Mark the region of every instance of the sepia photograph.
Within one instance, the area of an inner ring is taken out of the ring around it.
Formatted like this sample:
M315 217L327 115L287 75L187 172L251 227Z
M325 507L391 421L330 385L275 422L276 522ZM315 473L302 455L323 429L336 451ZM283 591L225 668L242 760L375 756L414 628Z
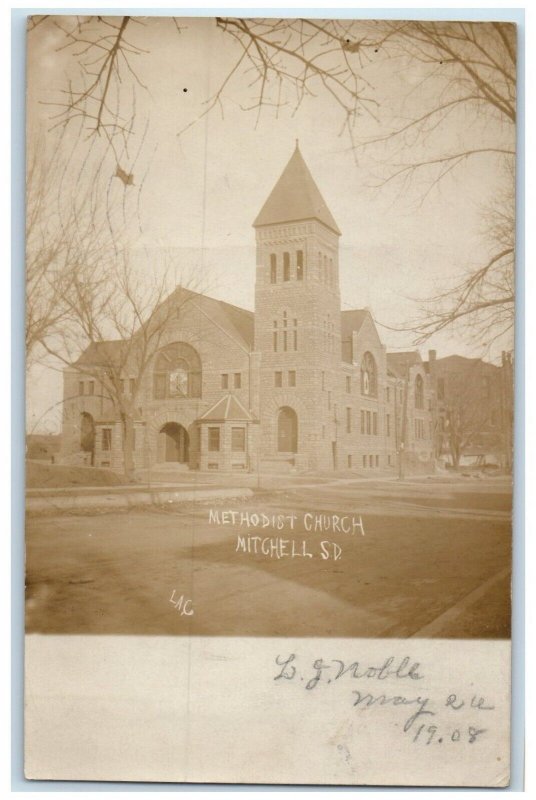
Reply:
M308 692L342 677L427 680L409 645L423 639L448 648L509 646L511 630L516 112L516 25L502 21L33 15L27 18L26 274L26 634L29 649L41 647L54 657L31 657L30 704L42 670L69 647L127 646L131 636L147 651L169 636L179 648L226 637L278 643L271 681L277 691L301 680ZM388 654L370 662L334 658L300 674L296 647L315 639L323 659L331 641L366 642ZM405 735L434 747L448 734L432 732L406 711ZM448 730L452 742L485 738L482 718L466 731ZM358 694L354 706L370 719L377 697ZM445 677L447 711L461 702L452 678ZM417 703L425 715L426 701L381 695L380 705ZM489 717L492 701L474 695L466 705ZM31 777L66 777L53 764L48 775L41 765ZM33 716L27 741L36 743L39 727ZM95 766L74 777L103 779ZM308 782L305 767L295 782ZM364 782L353 774L341 782Z

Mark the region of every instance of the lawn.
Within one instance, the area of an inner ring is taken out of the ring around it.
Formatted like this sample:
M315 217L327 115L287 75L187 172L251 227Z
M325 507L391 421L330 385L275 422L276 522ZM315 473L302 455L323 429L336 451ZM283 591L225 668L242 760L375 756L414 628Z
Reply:
M83 486L112 486L123 485L129 482L127 478L110 470L91 467L81 467L49 464L35 461L27 460L26 465L26 489L44 489L63 488Z

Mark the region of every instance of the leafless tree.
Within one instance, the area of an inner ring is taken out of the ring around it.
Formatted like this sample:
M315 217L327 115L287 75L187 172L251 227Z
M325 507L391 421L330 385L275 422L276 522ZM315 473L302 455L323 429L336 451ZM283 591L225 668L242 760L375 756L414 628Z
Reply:
M384 176L379 183L400 182L400 191L406 191L417 177L424 197L446 177L475 159L487 159L489 168L502 178L502 189L492 198L482 202L482 254L469 256L463 273L444 289L418 303L420 307L416 317L396 330L414 332L416 344L421 344L446 328L456 327L467 340L486 348L513 328L514 321L514 288L516 65L516 35L514 26L500 23L444 22L385 22L384 27L389 34L390 58L403 69L419 73L423 78L419 85L419 108L412 108L409 96L406 118L359 145L363 149L383 147ZM444 133L453 122L456 135Z
M79 147L81 128L69 143L63 135L51 140L42 131L29 137L31 143L27 160L26 229L26 354L28 368L39 357L48 341L59 333L68 322L69 310L66 300L79 269L98 271L101 258L111 250L120 248L124 237L124 195L112 196L109 160L109 154L105 152L96 157L90 146L81 162L72 161L73 151Z
M96 151L90 144L81 160L71 159L72 151L80 147L80 135L69 139L60 134L52 149L47 149L46 142L36 136L28 162L27 223L27 366L41 360L57 370L72 366L82 376L91 378L116 419L120 420L125 474L130 478L133 473L132 451L134 422L138 414L140 388L146 376L148 367L171 320L177 318L178 308L188 300L188 293L170 295L179 275L187 288L197 288L194 273L186 275L166 252L164 268L147 270L133 264L133 253L140 252L142 262L145 256L135 245L132 220L137 214L142 184L132 188L132 182L117 181L112 150ZM125 375L128 375L128 391L125 391ZM79 399L75 394L64 401Z
M461 108L475 115L514 123L516 115L516 47L514 26L502 23L390 21L214 17L214 23L223 35L235 41L237 54L212 97L206 99L206 114L216 107L224 108L225 90L231 82L247 77L252 101L243 110L278 109L287 105L295 113L305 98L323 91L340 111L341 129L351 133L357 119L365 113L377 117L381 133L358 143L360 148L387 142L392 152L395 139L404 148L417 148ZM124 114L119 104L119 97L134 87L144 88L142 60L151 55L136 38L151 22L151 18L92 16L94 17L30 17L30 34L46 19L63 33L63 41L59 48L69 50L79 67L79 76L62 92L63 100L50 100L56 125L64 125L83 118L90 132L108 137L129 135L135 114L135 101ZM391 112L382 114L381 104L366 76L366 65L388 61L393 72L419 70L419 102L428 93L428 108L410 108L411 118L396 123ZM492 152L513 156L512 145L493 142L486 146L468 146L398 165L390 179L427 167L435 169L440 177L471 156ZM178 32L182 29L174 17Z
M242 109L260 114L263 109L277 109L287 106L295 113L305 98L324 90L340 112L341 128L352 135L356 119L364 113L373 114L377 105L367 81L359 71L369 52L377 51L383 40L383 32L377 40L373 26L368 32L361 31L360 48L357 58L352 58L349 46L355 44L354 21L287 19L252 19L214 17L214 23L223 36L235 42L237 55L213 96L206 99L206 107L200 118L217 107L223 112L225 104L225 91L233 81L247 79L251 92L251 102ZM151 55L142 45L144 28L151 24L151 18L93 16L63 17L40 17L29 19L29 35L45 20L62 34L59 49L69 51L79 68L77 77L70 79L60 98L49 100L53 125L64 126L81 119L91 135L102 135L110 145L118 137L126 141L132 132L136 116L135 90L146 87L143 78L143 59ZM177 19L173 18L177 31L184 29Z
M475 159L489 159L492 170L504 169L506 191L501 204L484 203L483 218L490 222L487 234L490 249L483 259L468 258L465 273L454 284L424 300L419 317L396 330L413 330L418 344L450 326L460 325L465 333L487 344L513 325L513 184L515 149L516 93L516 27L501 23L340 20L215 17L214 22L221 34L236 43L236 55L213 96L208 98L201 117L219 108L224 113L227 90L234 81L248 82L251 101L242 110L254 113L258 122L262 111L298 110L305 99L323 93L339 115L341 133L346 132L362 167L369 159L380 165L379 186L398 181L401 193L417 181L423 199L433 187ZM60 100L51 100L54 123L64 127L79 119L91 135L101 135L114 150L119 175L127 186L133 174L122 165L116 142L121 138L125 149L136 120L136 91L143 87L143 60L150 57L137 33L152 23L150 18L100 17L47 18L47 24L56 26L64 36L60 46L70 51L79 67L79 77L70 80ZM382 102L381 94L367 79L368 67L381 68L383 82L407 72L411 88L395 113ZM361 139L356 123L365 115L376 121L378 133ZM32 17L30 36L43 21L43 17ZM175 18L178 33L182 27Z
M117 18L104 16L51 17L47 15L30 17L28 29L31 34L46 19L63 35L58 51L69 49L79 68L79 78L70 81L61 94L61 99L49 103L54 109L51 118L57 128L80 119L91 133L104 136L111 145L115 136L128 137L135 114L135 101L130 105L128 113L124 113L124 99L120 90L125 72L138 86L143 86L131 62L144 51L127 39L127 28L145 24L143 20L125 16Z
M67 311L61 301L62 294L69 279L72 250L55 213L58 184L61 180L61 170L56 169L58 162L55 154L51 160L43 159L40 154L43 142L39 141L28 155L27 169L26 218L26 350L28 366L32 363L38 345L47 340L58 329Z
M387 143L390 152L386 160L390 170L387 180L410 177L423 170L431 171L431 180L437 181L469 159L492 154L510 161L515 155L516 85L516 39L515 26L501 23L445 22L386 22L380 23L389 42L388 58L393 62L393 68L412 76L412 88L402 100L398 119L380 120L381 132L360 143L361 149ZM444 136L445 125L454 119L460 122L456 127L456 135ZM405 153L409 157L397 164L396 155ZM489 134L483 142L482 133ZM418 101L415 105L416 87Z
M441 404L441 413L444 424L443 430L444 442L451 457L453 466L457 469L462 455L471 446L490 449L501 452L507 463L508 453L508 435L511 425L511 419L505 419L505 391L508 398L512 395L511 375L504 375L504 367L495 367L480 360L476 359L461 367L459 371L445 375L446 392Z
M120 420L124 473L130 480L134 473L133 453L135 420L140 416L140 403L141 391L152 363L172 322L176 321L192 295L183 285L171 292L170 270L158 275L147 276L133 267L127 253L112 254L108 260L102 258L97 268L79 270L66 288L63 299L68 311L68 321L57 336L46 344L47 353L64 366L76 370L76 379L87 377L94 381L96 394L107 402L114 418ZM193 283L192 279L183 278L183 284Z
M483 217L487 227L485 239L488 243L488 255L484 263L475 259L467 267L460 279L448 288L420 303L419 315L407 326L414 333L416 344L423 344L433 335L454 326L470 341L486 350L514 327L514 259L515 255L514 236L515 228L513 206L498 198L491 205Z

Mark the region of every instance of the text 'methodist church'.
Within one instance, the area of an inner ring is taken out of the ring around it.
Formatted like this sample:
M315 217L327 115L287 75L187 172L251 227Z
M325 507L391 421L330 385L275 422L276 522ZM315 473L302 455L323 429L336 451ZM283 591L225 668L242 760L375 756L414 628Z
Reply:
M177 286L167 303L176 302L180 312L170 323L151 366L136 391L134 461L138 470L168 464L206 471L353 470L370 472L396 470L401 444L407 465L429 470L434 457L436 426L433 357L425 365L417 352L387 354L368 309L341 311L339 280L339 230L297 146L253 224L256 236L255 313ZM121 342L93 343L64 374L63 461L122 469L122 428L113 402L97 384L103 348L121 348ZM133 391L136 375L134 365L120 379L124 392Z

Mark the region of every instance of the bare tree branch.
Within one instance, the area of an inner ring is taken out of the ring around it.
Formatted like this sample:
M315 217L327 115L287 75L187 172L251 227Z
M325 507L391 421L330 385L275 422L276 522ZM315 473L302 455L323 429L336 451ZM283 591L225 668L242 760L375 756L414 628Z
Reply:
M254 112L257 126L264 111L278 112L283 108L296 113L307 99L320 95L330 100L340 120L340 132L349 135L352 151L364 160L375 154L381 173L376 187L399 181L403 189L417 188L422 200L452 174L463 179L468 164L476 159L488 159L495 173L498 165L506 167L504 184L511 191L495 214L494 229L486 230L483 259L469 259L463 280L419 303L419 317L397 330L413 330L418 343L456 324L469 336L490 343L513 323L513 168L515 149L516 89L515 26L501 23L398 21L216 17L213 22L222 36L235 46L235 54L213 95L207 98L201 114L177 133L182 134L217 108L223 116L233 84L247 90L251 99L241 105L245 113ZM150 26L150 18L79 17L47 19L65 36L60 48L70 51L79 68L78 78L71 78L56 106L55 125L66 126L78 121L91 138L99 135L114 152L115 172L127 192L136 183L132 164L122 163L136 126L136 93L145 86L142 63L151 55L136 42L136 25ZM369 68L381 71L383 81L405 74L409 88L395 110L382 105L380 92L371 84ZM377 134L360 139L357 121L364 117L377 126ZM46 16L30 18L30 32L45 21ZM179 34L183 34L176 18L172 19Z

